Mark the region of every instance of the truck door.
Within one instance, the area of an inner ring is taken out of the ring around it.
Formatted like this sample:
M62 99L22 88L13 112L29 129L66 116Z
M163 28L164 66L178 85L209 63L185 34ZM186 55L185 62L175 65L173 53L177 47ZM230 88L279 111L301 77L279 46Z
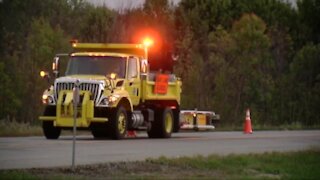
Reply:
M127 89L131 99L133 105L137 105L139 104L141 91L140 86L140 77L138 69L138 59L133 57L130 57L128 61L128 75L127 73L128 82L126 86L126 90Z

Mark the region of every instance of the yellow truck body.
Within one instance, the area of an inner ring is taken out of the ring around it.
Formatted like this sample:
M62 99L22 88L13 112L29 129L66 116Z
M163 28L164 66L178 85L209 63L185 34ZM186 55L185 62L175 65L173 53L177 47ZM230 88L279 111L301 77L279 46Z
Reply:
M105 138L120 139L124 138L127 131L132 130L146 130L150 138L166 138L170 137L172 132L177 132L179 128L180 100L181 88L181 80L173 74L159 71L155 72L150 72L147 58L148 48L141 44L113 44L91 43L72 43L73 51L66 56L70 58L65 76L59 76L59 56L55 56L53 64L53 71L56 77L52 85L44 92L42 100L46 108L44 114L38 118L43 122L43 129L45 136L49 139L57 139L60 135L61 129L71 129L74 125L74 118L76 117L75 127L82 129L90 130L95 138ZM74 89L79 88L79 94L80 102L74 105ZM74 114L74 108L77 108L77 115Z

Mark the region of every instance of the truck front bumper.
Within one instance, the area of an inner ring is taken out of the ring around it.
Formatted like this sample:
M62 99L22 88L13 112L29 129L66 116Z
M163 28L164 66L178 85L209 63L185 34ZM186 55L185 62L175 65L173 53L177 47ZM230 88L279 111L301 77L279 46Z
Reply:
M44 121L53 121L54 126L57 127L73 127L74 121L74 113L73 96L73 92L68 90L62 90L59 92L59 96L56 107L56 116L45 115L39 117L39 120ZM80 97L81 101L77 107L76 106L77 110L76 126L79 127L83 128L87 128L89 127L91 123L103 123L108 121L108 117L94 117L94 101L90 99L91 92L87 91L80 91Z
M55 116L41 116L40 115L39 120L44 121L52 121L54 122L54 126L59 127L73 127L73 123L74 119L70 117L64 118L59 118L59 119ZM90 126L91 123L101 123L108 122L108 118L102 118L98 117L90 118L90 119L78 117L76 121L76 126L78 127L82 127L86 128Z

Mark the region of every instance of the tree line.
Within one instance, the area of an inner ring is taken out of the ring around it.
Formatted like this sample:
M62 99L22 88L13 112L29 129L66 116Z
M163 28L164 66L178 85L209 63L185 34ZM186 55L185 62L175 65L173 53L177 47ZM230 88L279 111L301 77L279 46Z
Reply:
M0 6L0 120L15 120L21 122L37 122L37 117L44 111L40 101L43 90L49 85L39 77L39 71L45 69L50 69L53 56L57 53L70 51L69 40L75 38L82 42L119 42L129 43L138 41L135 36L145 29L151 29L162 39L163 45L176 53L179 57L174 66L174 72L183 80L182 109L190 109L213 110L221 115L221 120L224 125L231 126L239 126L243 121L245 108L251 108L253 123L264 125L278 125L298 123L306 126L319 125L320 121L319 107L320 103L320 0L298 0L295 6L285 1L279 0L183 0L176 6L165 0L147 0L142 7L134 9L124 9L115 11L104 6L95 6L83 0L2 0Z

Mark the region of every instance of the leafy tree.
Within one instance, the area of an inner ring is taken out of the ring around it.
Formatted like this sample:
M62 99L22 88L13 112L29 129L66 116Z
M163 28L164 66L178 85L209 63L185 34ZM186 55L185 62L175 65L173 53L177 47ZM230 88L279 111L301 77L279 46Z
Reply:
M39 82L38 74L45 66L50 67L51 59L54 54L64 49L66 51L65 46L61 45L61 41L65 42L69 39L61 29L61 25L66 28L67 21L73 21L78 18L67 18L71 12L79 7L84 7L81 0L66 1L64 0L51 1L33 0L29 1L13 0L4 0L0 5L0 23L2 28L0 28L0 47L1 62L4 67L2 72L6 75L3 76L4 85L0 87L5 89L1 95L2 103L6 102L0 110L1 118L15 119L19 121L33 121L39 114L42 108L39 106L41 94L45 86L43 82ZM77 35L76 28L72 27L72 31ZM33 86L35 82L38 86Z
M229 19L228 15L222 15L225 11L230 3L227 1L222 0L216 1L194 1L186 0L181 2L175 13L176 13L177 38L176 43L176 47L180 55L179 60L177 64L176 71L183 78L183 89L182 104L184 108L192 108L197 107L203 109L212 109L212 100L211 96L214 85L211 81L212 76L207 75L215 72L210 65L209 58L208 36L211 31L214 31L219 24ZM203 82L195 86L195 82Z
M108 42L110 36L111 36L109 32L114 22L114 13L106 8L104 7L97 7L88 9L84 19L84 26L82 26L80 31L81 33L81 39L85 42L96 42L96 43L100 42L100 43L104 42Z
M299 30L300 36L304 36L306 41L317 43L315 44L320 43L320 33L319 35L320 29L320 1L318 0L298 0L297 3L298 10L299 16L298 18L300 22L299 27L300 25ZM299 38L299 40L303 40L301 39Z
M291 122L295 122L302 121L303 124L309 125L320 124L320 117L318 112L319 108L320 100L320 59L319 61L320 53L320 45L308 44L301 49L296 55L290 67L291 96L290 107L290 112L292 115L289 120Z
M1 83L0 90L0 107L1 111L0 112L0 120L3 119L14 120L16 113L17 113L16 108L19 107L20 107L20 103L21 103L18 97L17 98L13 91L10 91L14 88L12 88L13 84L11 83L12 81L11 79L5 71L4 63L2 62L0 62L0 85Z
M228 121L235 125L240 123L240 116L246 108L251 107L256 114L257 117L261 122L263 115L267 114L268 108L267 104L270 100L270 95L272 88L272 80L269 73L273 66L272 62L270 60L268 49L270 44L268 36L266 34L266 27L264 23L260 18L253 14L247 14L242 16L240 20L235 22L230 33L228 33L222 29L221 29L211 36L212 42L212 52L211 56L214 64L217 68L215 80L215 85L216 89L215 94L215 102L219 112L221 111L226 121Z
M19 87L21 90L18 94L19 98L22 102L22 106L18 110L17 119L21 120L19 121L33 122L42 111L42 107L40 102L41 95L44 89L49 85L39 77L40 70L46 69L50 69L53 55L59 52L67 52L68 40L64 37L63 32L58 26L54 30L45 19L41 19L37 20L34 20L31 25L30 34L28 35L27 42L29 46L23 54L24 56L24 61L20 61L22 62L14 68L20 69L20 71L17 71L17 76L21 77L20 81L23 82Z

